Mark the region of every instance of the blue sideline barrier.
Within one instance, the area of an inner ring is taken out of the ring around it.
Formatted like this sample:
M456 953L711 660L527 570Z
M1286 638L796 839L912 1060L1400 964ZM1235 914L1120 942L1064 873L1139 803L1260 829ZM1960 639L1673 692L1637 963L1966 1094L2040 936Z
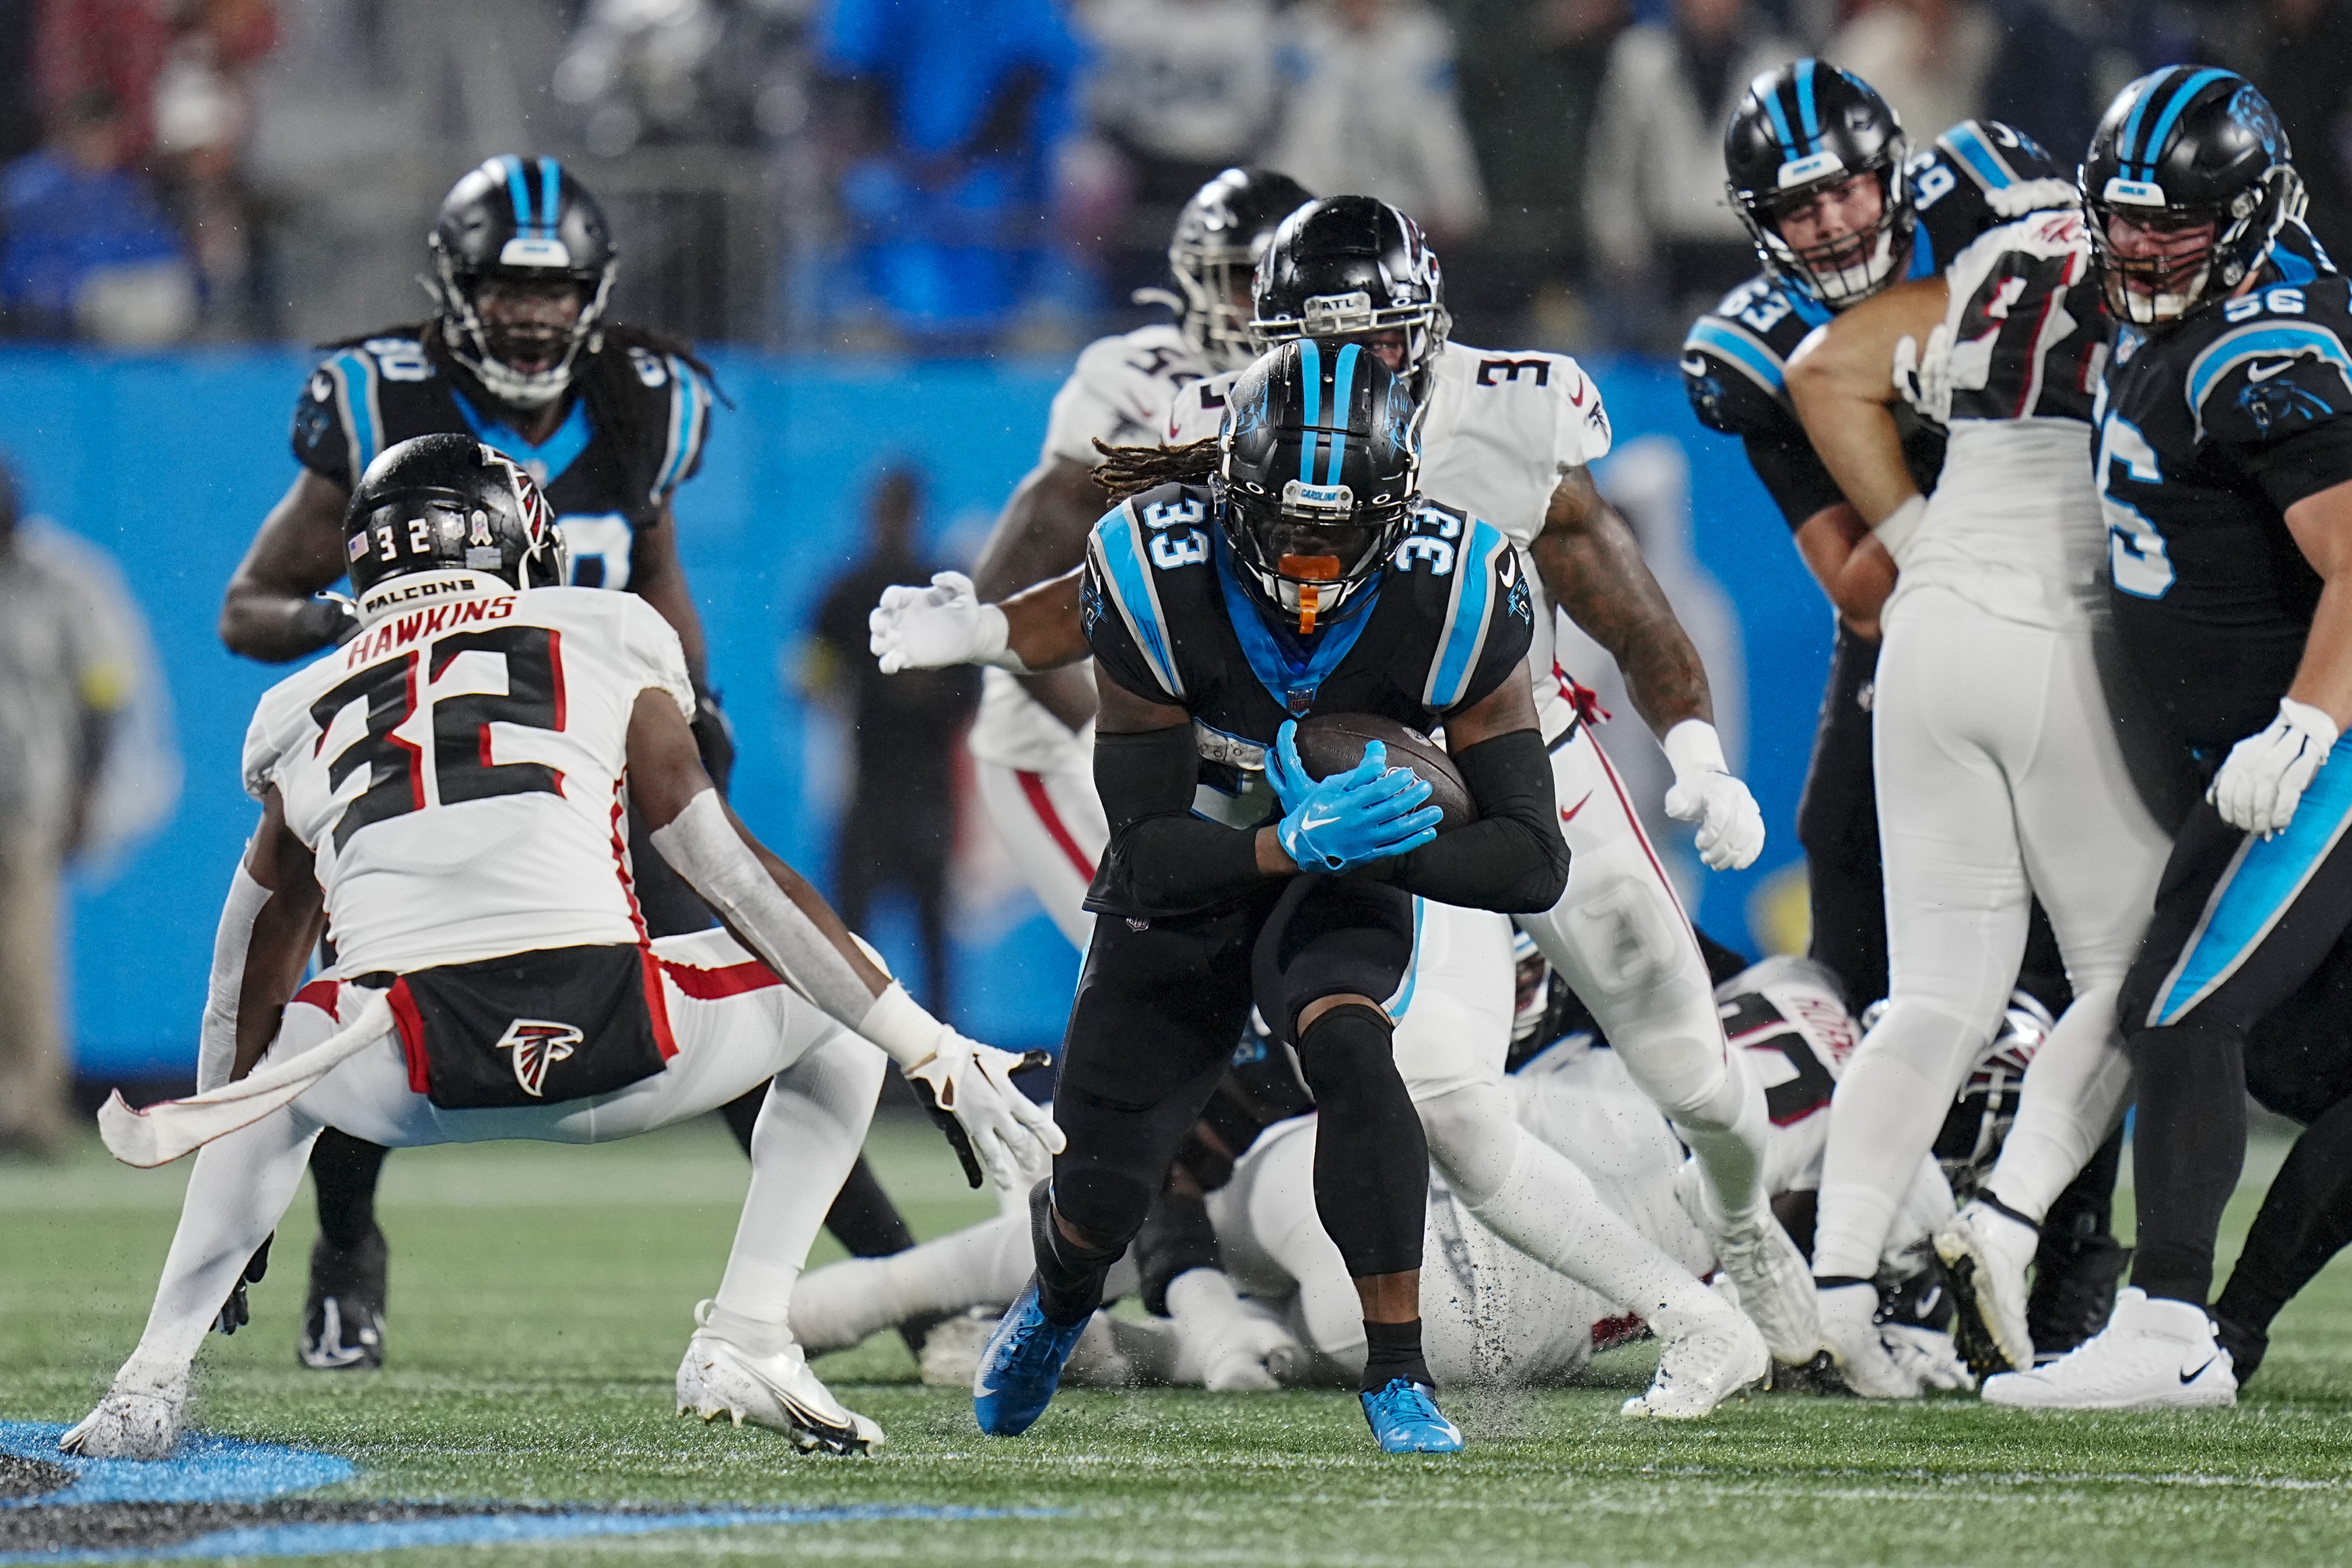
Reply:
M0 353L0 445L19 470L29 508L111 549L148 616L172 691L187 781L175 819L101 887L77 886L71 915L72 1007L79 1072L100 1080L190 1071L218 899L255 812L237 785L239 747L255 701L280 672L228 655L214 632L221 591L259 519L294 476L286 423L313 359L299 350L189 350L167 356L117 356L59 350ZM751 827L796 864L826 867L830 831L804 706L790 684L792 657L825 584L861 548L866 490L887 460L913 461L929 476L929 528L946 548L968 549L1034 458L1061 366L721 357L717 369L736 409L719 411L707 465L678 500L682 552L707 623L713 681L725 694L741 748L734 800ZM1764 877L1798 858L1791 825L1829 645L1829 617L1734 444L1696 425L1670 362L1615 361L1593 366L1613 413L1619 445L1654 432L1682 442L1690 467L1696 554L1736 601L1749 674L1748 770L1773 837L1751 872L1707 878L1700 918L1727 937L1750 941L1748 901ZM1000 936L960 947L958 1019L970 1032L1011 1046L1057 1043L1077 958L1034 907ZM873 935L903 973L919 970L910 918L886 908Z

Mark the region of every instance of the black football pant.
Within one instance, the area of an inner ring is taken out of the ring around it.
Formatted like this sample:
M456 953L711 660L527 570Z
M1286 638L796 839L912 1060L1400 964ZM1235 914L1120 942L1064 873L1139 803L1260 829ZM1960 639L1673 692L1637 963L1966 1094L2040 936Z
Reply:
M2137 1101L2134 1145L2138 1234L2132 1281L2151 1295L2206 1303L2221 1214L2242 1173L2247 1132L2244 1101L2252 1079L2268 1103L2310 1122L2320 1136L2292 1185L2330 1190L2331 1105L2347 1085L2339 978L2331 966L2352 916L2352 764L2340 756L2314 778L2286 831L2258 840L2228 826L2212 805L2200 802L2185 821L2159 885L2150 928L2118 1002L2119 1019L2132 1057ZM2286 1260L2305 1251L2303 1205L2287 1198L2298 1213L2273 1215L2265 1246L2272 1290L2298 1270Z
M1798 840L1805 852L1811 924L1809 956L1829 967L1842 980L1855 1013L1888 991L1888 956L1882 863L1874 788L1872 706L1879 641L1861 636L1840 622L1796 823Z
M1045 1218L1037 1231L1042 1301L1049 1317L1070 1323L1099 1305L1103 1277L1141 1228L1173 1160L1226 1072L1253 1003L1278 1038L1292 1043L1319 1113L1314 1176L1318 1214L1353 1277L1401 1272L1420 1267L1427 1183L1427 1151L1419 1118L1392 1061L1389 1018L1375 1009L1346 1004L1325 1011L1303 1032L1296 1028L1300 1011L1322 998L1353 993L1383 1003L1395 994L1412 961L1412 899L1395 888L1347 877L1304 876L1276 885L1228 910L1184 921L1139 922L1099 915L1067 1030L1055 1110L1067 1143L1052 1173L1053 1209L1088 1243L1074 1247Z

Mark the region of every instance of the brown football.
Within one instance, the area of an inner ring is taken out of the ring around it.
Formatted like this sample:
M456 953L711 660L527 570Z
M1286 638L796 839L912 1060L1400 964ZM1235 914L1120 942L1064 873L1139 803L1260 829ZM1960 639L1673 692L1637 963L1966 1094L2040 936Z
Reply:
M1370 741L1383 743L1389 766L1408 768L1432 785L1429 802L1443 810L1442 831L1473 821L1476 813L1465 780L1447 753L1425 736L1396 721L1371 714L1316 715L1299 722L1296 737L1297 755L1307 775L1318 779L1357 767Z

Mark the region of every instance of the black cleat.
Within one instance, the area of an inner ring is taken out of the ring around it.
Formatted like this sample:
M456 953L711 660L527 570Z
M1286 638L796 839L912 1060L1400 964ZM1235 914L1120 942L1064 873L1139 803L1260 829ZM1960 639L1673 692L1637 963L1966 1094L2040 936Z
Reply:
M310 1259L309 1291L298 1354L301 1364L313 1370L374 1369L383 1366L388 1249L382 1230L372 1227L364 1238L350 1249L333 1248L322 1234L314 1244Z
M2112 1313L2120 1281L2131 1260L2132 1251L2103 1233L2084 1239L2066 1250L2062 1266L2053 1267L2048 1247L2037 1259L2034 1278L2028 1301L2027 1317L2037 1364L2072 1352L2105 1328Z
M2242 1390L2263 1363L2267 1352L2267 1333L2218 1315L2215 1320L2215 1339L2231 1355L2234 1380Z

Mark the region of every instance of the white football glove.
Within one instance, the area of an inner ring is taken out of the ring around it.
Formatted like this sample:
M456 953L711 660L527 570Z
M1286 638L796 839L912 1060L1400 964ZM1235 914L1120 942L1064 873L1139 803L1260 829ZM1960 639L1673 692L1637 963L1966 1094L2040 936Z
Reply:
M1675 782L1664 798L1666 815L1677 821L1700 823L1695 844L1704 862L1713 871L1741 870L1755 862L1767 836L1759 808L1745 783L1730 773L1715 727L1702 719L1685 719L1670 729L1661 744L1675 774Z
M971 579L956 571L935 573L928 588L895 585L885 589L877 607L869 613L869 646L884 674L973 664L991 664L1018 672L1026 668L1008 649L1009 626L1003 611L979 601Z
M926 1108L954 1146L971 1186L979 1187L983 1168L1001 1190L1024 1192L1065 1146L1066 1139L1047 1109L1034 1103L1010 1082L1012 1072L1046 1065L1045 1052L1013 1053L977 1043L950 1030L932 1056L902 1071Z
M2339 735L2338 727L2325 711L2290 698L2281 698L2279 716L2264 731L2238 742L2216 776L2207 795L2226 822L2242 831L2267 837L2284 829L2295 814L2301 795L2327 758Z
M1297 1340L1280 1322L1240 1300L1227 1276L1215 1269L1195 1267L1169 1283L1167 1302L1180 1343L1180 1364L1197 1367L1205 1388L1215 1392L1271 1391L1282 1387L1282 1375L1300 1365L1306 1354Z
M1906 335L1897 340L1893 357L1893 381L1895 391L1923 416L1940 424L1948 423L1953 384L1950 371L1952 334L1948 324L1938 322L1931 331L1923 347L1916 338Z
M1879 1326L1881 1341L1894 1363L1907 1375L1916 1376L1924 1387L1946 1391L1973 1389L1975 1381L1959 1357L1950 1335L1915 1324L1884 1323Z

